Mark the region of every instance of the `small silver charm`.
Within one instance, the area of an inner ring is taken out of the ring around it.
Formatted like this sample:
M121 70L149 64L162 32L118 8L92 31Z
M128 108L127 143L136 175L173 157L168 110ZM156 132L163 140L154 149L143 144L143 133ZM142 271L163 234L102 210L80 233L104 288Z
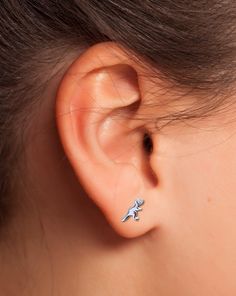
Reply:
M135 200L134 205L130 208L129 209L127 213L123 218L121 221L124 222L131 217L136 221L140 220L139 219L138 215L137 217L138 212L142 210L141 206L144 204L144 200L139 198Z

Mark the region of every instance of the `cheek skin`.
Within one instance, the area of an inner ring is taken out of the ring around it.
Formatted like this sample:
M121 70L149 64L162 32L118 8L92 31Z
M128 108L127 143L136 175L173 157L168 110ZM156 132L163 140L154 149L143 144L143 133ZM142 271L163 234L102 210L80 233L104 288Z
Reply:
M163 196L164 209L162 218L163 226L165 251L170 250L168 257L169 263L173 269L172 279L190 291L194 291L199 295L217 295L235 295L236 291L235 275L236 271L236 180L236 136L229 137L230 133L221 131L209 132L199 131L196 136L196 130L185 134L180 132L178 136L166 135L158 139L158 148L156 161L159 168L160 190Z

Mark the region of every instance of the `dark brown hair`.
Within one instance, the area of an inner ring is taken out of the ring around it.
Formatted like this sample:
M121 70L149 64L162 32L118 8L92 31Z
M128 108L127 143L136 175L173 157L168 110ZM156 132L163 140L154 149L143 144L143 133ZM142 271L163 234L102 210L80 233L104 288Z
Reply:
M131 55L140 59L151 68L158 69L158 73L171 84L184 90L191 90L198 92L212 93L212 98L204 99L204 108L197 107L198 111L207 113L223 103L223 94L233 89L235 77L235 49L236 5L234 0L198 0L194 1L180 0L69 0L65 1L49 0L2 0L0 6L0 156L0 216L2 220L6 216L11 189L14 185L14 170L24 143L24 133L30 108L40 102L40 94L50 80L53 67L69 52L88 47L96 43L104 41L115 41L129 51ZM197 115L192 111L180 115L186 118ZM172 118L179 118L180 114L172 114Z

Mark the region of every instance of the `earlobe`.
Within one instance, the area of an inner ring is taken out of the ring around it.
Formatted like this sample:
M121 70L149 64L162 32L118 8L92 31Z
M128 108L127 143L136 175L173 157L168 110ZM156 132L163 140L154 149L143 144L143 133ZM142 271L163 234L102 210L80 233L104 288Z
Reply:
M125 237L135 237L150 231L154 226L154 221L148 213L149 206L147 199L143 208L146 213L139 213L140 219L139 223L134 219L129 219L125 223L121 220L131 206L130 212L137 218L140 210L134 203L140 195L144 200L145 190L142 173L138 164L141 159L140 145L136 144L142 140L142 129L132 120L134 110L130 107L140 100L140 95L137 74L132 65L121 63L120 53L114 54L114 45L110 51L108 44L96 46L85 53L74 63L65 75L58 90L56 108L56 114L58 130L64 150L81 184L88 195L102 211L112 227L121 235ZM101 67L101 56L105 56Z

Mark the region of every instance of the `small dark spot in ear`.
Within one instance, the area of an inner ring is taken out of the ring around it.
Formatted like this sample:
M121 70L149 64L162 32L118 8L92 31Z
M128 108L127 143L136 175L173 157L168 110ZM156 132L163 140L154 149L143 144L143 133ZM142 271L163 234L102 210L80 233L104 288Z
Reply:
M212 200L212 198L210 197L209 198L208 196L207 201L209 204Z

